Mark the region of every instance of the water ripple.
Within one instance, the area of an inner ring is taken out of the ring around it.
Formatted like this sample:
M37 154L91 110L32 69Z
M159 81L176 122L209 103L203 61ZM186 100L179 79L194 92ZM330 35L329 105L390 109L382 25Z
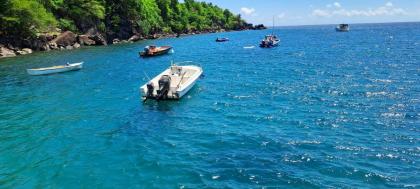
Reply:
M419 39L420 27L418 23L355 25L350 33L336 33L328 26L282 27L279 31L283 40L278 49L242 48L258 42L267 31L230 32L222 34L231 39L228 43L208 43L221 34L210 34L93 48L87 47L79 50L42 53L0 60L0 188L52 188L73 186L103 188L398 188L415 188L420 185L418 161L420 154L420 110ZM178 101L141 103L137 88L148 80L143 72L153 76L166 68L170 60L194 60L203 66L205 75L183 100ZM85 60L85 68L79 71L41 77L28 76L24 69ZM136 51L152 43L173 45L177 53L152 59L138 59Z

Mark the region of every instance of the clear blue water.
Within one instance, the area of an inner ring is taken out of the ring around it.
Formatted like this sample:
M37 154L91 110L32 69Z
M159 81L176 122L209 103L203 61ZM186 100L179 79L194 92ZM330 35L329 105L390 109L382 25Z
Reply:
M352 25L350 33L336 33L333 26L281 27L276 32L282 39L281 46L271 49L244 49L243 46L257 46L260 39L270 31L249 31L199 35L102 47L90 47L69 51L42 53L0 60L0 188L218 188L348 188L420 188L420 147L420 23ZM141 103L137 88L146 82L145 72L152 77L167 68L171 59L178 61L192 60L203 67L205 75L185 98L179 101ZM44 76L30 76L25 73L26 68L42 67L84 60L86 66L80 71ZM145 46L152 43L160 45L174 45L175 54L141 60L136 53ZM231 38L228 43L214 43L217 36Z

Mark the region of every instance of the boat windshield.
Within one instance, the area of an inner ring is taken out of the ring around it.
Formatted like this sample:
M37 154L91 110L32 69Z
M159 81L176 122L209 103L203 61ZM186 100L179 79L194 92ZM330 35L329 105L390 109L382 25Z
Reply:
M171 75L181 75L182 69L182 68L183 67L179 66L173 65L175 66L171 66L170 71L171 71Z

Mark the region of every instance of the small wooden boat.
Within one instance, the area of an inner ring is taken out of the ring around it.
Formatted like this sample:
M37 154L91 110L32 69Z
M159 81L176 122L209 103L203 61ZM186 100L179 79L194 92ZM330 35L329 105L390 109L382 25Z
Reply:
M349 25L347 24L340 24L335 28L337 32L348 32L349 30Z
M161 55L166 54L171 51L172 47L170 46L164 46L158 47L153 45L151 46L146 46L143 51L138 54L143 57L149 57Z
M280 44L280 39L278 39L276 35L266 35L264 39L261 41L260 46L262 48L269 48L273 47L278 46L279 42Z
M70 64L68 63L65 65L54 66L45 68L27 69L27 73L31 75L45 75L49 74L65 72L70 71L78 70L82 68L83 64L83 62L78 62L80 63L74 63Z
M229 38L218 38L217 37L216 42L224 42L229 41Z
M140 87L140 92L143 100L146 101L147 99L164 100L177 100L181 98L192 88L203 72L202 68L194 65L179 66L174 64L152 79L147 83Z

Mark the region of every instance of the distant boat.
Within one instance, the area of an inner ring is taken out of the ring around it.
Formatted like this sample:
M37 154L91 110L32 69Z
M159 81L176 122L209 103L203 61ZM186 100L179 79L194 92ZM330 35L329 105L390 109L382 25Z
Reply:
M172 47L170 46L163 46L159 47L152 45L150 46L146 46L143 51L138 54L143 57L148 57L161 55L166 54L172 50Z
M229 41L229 38L218 38L217 37L216 42L224 42Z
M336 31L339 32L348 32L349 30L349 25L347 24L340 24L336 27Z
M275 35L274 34L274 18L273 16L273 21L272 34L270 35L266 35L264 39L261 41L259 46L262 48L270 48L278 46L279 42L280 44L280 39Z
M202 68L194 65L179 66L174 64L152 79L147 83L140 87L140 92L143 99L145 102L147 99L164 100L177 100L181 98L192 88L203 72Z
M254 46L245 46L242 48L247 49L251 49L256 47Z
M261 41L260 46L260 47L265 48L269 48L278 46L279 42L280 44L280 39L278 39L276 35L266 35L264 39Z
M43 68L29 69L27 69L27 73L31 75L44 75L56 73L71 71L78 70L82 68L83 64L83 62L78 62L80 63L76 63L70 64L68 63L65 65L56 66Z

